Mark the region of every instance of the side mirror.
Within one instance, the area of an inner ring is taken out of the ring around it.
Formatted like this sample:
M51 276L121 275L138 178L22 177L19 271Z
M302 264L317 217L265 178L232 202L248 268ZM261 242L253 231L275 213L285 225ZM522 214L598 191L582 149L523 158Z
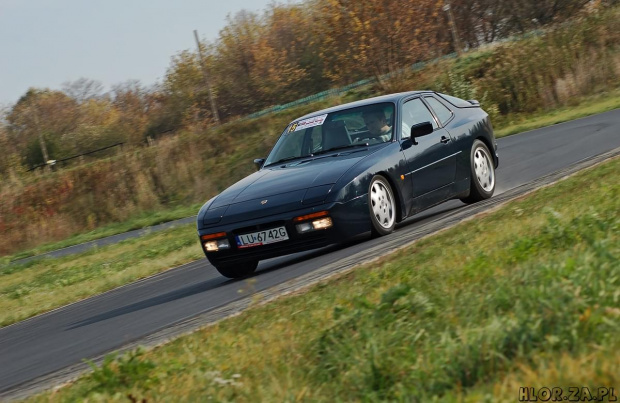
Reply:
M253 161L257 168L257 170L260 170L262 167L266 159L264 158L257 158L259 159L254 159L254 161Z
M424 122L412 126L411 129L411 133L410 137L413 139L416 137L421 137L432 133L434 129L431 123L432 122ZM415 141L413 141L414 143L415 145Z
M469 100L466 102L468 102L472 105L476 107L480 107L480 102L477 100Z
M408 149L414 145L412 140L410 139L412 138L405 138L401 144L401 147L403 151L407 149Z

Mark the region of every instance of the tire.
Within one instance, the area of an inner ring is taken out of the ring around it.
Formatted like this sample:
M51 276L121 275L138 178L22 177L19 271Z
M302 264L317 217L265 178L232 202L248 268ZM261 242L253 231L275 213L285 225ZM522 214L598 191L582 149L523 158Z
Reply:
M368 199L369 210L373 236L380 236L389 234L394 230L396 219L396 205L394 195L390 185L383 176L377 175L372 178L369 186Z
M258 265L258 261L251 261L235 263L234 265L229 265L218 263L216 260L215 262L210 259L208 260L213 264L220 274L228 278L234 279L243 278L248 276L252 274L256 269Z
M496 183L496 179L493 160L487 147L481 140L475 140L472 146L470 157L470 162L471 178L469 196L459 199L463 202L469 204L490 198L494 192Z

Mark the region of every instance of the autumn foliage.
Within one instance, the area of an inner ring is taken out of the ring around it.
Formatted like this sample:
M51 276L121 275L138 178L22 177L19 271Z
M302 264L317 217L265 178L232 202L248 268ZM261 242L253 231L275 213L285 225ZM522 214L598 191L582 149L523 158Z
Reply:
M261 15L244 11L231 16L215 41L201 44L205 52L205 67L223 126L216 128L203 73L196 50L186 50L174 55L162 82L148 88L138 82L120 83L104 93L101 84L84 78L68 83L60 90L32 88L1 114L0 124L0 230L6 235L0 245L0 255L115 221L122 221L137 213L160 209L175 203L199 202L253 169L248 160L266 153L281 129L290 119L324 105L311 105L255 120L236 120L251 113L361 80L372 79L373 85L348 96L347 100L388 92L427 88L449 92L462 97L480 99L497 121L513 112L528 112L570 103L572 99L617 84L620 74L620 28L617 1L553 0L451 0L309 0L289 5L272 4ZM123 149L113 149L73 160L68 166L26 172L30 167L101 148L122 141ZM430 62L457 51L469 51L455 62ZM420 62L432 63L427 69L412 71L411 66ZM452 12L455 31L451 31L448 9ZM521 40L498 41L518 34Z
M13 157L0 159L0 176L18 162L24 167L36 166L46 159L59 159L121 141L134 146L145 145L151 139L183 130L199 132L213 126L215 122L203 73L203 66L213 91L218 114L226 122L272 106L284 104L334 87L346 85L362 79L375 78L383 89L390 90L389 79L418 62L429 61L456 51L471 49L517 34L522 34L608 7L617 1L557 0L362 0L306 0L299 3L282 5L273 3L261 14L243 11L231 16L215 41L201 43L207 57L202 67L196 49L182 51L174 55L162 82L152 87L145 87L137 82L120 83L105 94L100 83L83 78L65 84L61 91L32 88L6 111L5 125L0 125L6 149Z

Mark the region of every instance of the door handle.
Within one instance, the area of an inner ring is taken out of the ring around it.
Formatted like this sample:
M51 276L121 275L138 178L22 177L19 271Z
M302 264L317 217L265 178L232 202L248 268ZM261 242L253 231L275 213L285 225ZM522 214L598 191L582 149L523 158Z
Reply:
M446 144L451 141L451 139L444 136L442 136L440 140L441 143Z

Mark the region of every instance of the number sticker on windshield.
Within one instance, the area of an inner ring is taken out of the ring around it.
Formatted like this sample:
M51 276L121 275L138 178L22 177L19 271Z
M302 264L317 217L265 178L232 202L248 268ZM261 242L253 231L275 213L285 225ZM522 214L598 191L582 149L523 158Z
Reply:
M298 131L306 129L311 127L318 126L323 124L327 116L327 114L326 114L318 116L302 120L298 122L292 126L291 127L290 131Z

